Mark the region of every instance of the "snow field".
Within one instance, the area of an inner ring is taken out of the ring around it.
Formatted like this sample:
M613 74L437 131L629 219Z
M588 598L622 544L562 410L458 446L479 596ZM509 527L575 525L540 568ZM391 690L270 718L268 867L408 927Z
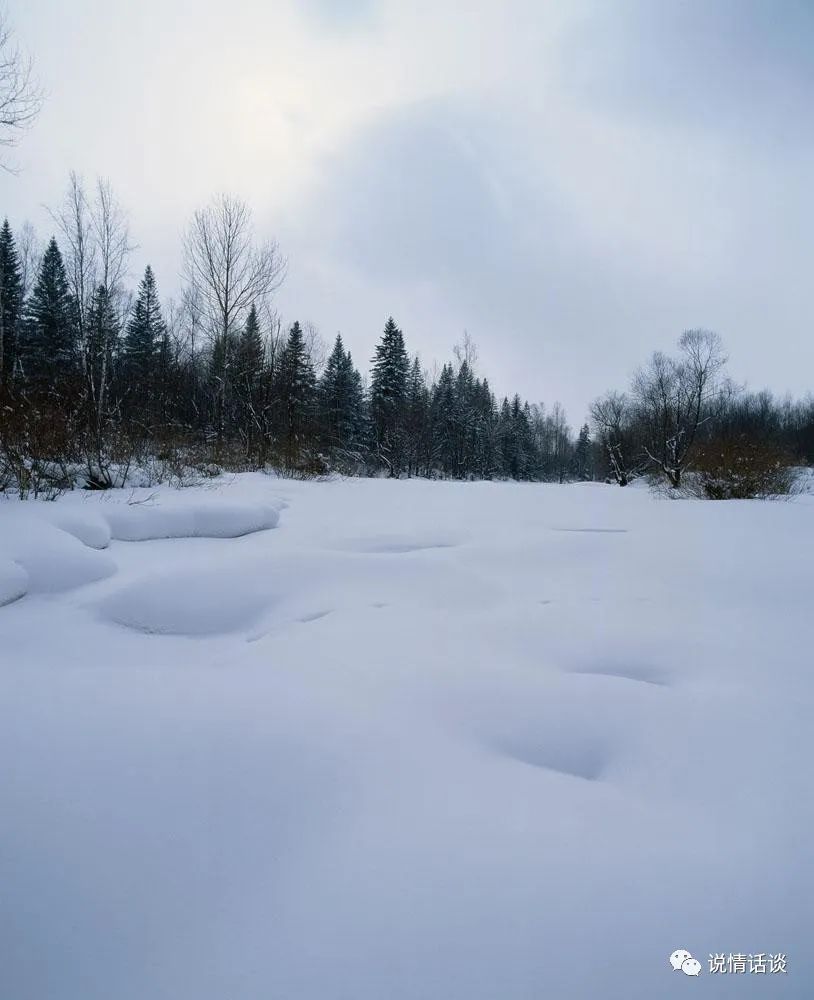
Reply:
M4 975L13 995L136 1000L248 998L446 1000L675 997L703 989L707 996L809 997L812 852L810 627L812 501L717 504L658 500L641 490L604 487L363 481L297 483L242 475L212 491L162 491L127 509L134 536L171 521L159 513L222 504L221 510L283 511L277 529L232 537L153 538L132 545L117 538L114 497L39 506L111 526L111 543L101 551L40 520L40 538L67 589L40 585L0 611L0 755L10 764L0 774L0 913L8 950ZM787 951L789 976L722 978L705 973L708 951ZM705 963L698 985L670 970L667 956L684 947ZM12 547L6 506L0 509L2 556L38 575L23 543ZM109 563L80 572L73 546Z

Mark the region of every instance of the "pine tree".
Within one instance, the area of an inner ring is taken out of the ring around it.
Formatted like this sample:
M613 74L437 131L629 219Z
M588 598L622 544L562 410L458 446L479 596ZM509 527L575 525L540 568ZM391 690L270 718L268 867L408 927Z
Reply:
M157 364L166 330L161 311L154 274L151 267L147 264L127 327L124 343L123 365L126 382L126 392L131 401L131 407L145 407L153 393Z
M474 379L468 362L464 360L461 364L454 384L453 437L453 474L457 479L471 474L475 447L475 426L476 416L474 402Z
M316 389L314 373L299 323L295 322L291 328L280 361L277 388L281 420L281 435L284 463L288 469L296 468L302 463L313 440Z
M336 341L319 384L318 395L320 434L322 440L335 459L345 464L358 465L364 429L364 406L361 377L354 365L350 353L345 351L341 336L337 335Z
M432 410L433 456L444 476L454 475L456 464L456 407L455 384L452 365L444 364L439 379L433 389Z
M408 475L420 474L423 468L428 473L431 462L430 447L430 395L427 389L419 358L415 356L410 370L407 383L405 429L408 443L407 457Z
M22 276L18 254L10 226L6 218L0 231L0 386L4 385L10 378L14 370L17 350L19 326L23 302Z
M487 380L475 382L474 397L475 423L473 469L476 476L482 479L487 479L494 475L497 449L497 415L495 401Z
M255 304L251 305L244 328L239 337L236 347L235 358L236 380L238 384L250 390L256 387L262 373L264 364L264 346Z
M234 391L237 403L236 419L238 430L245 442L247 455L259 457L257 446L266 433L263 397L265 362L265 347L255 305L251 305L243 331L236 342L234 364Z
M372 365L370 407L375 450L378 457L388 468L390 475L398 475L403 467L406 448L404 424L409 359L406 350L402 333L391 316L387 321L382 338L376 350Z
M573 472L577 479L584 481L589 481L593 479L592 444L588 425L584 424L579 433L573 456Z
M26 379L36 388L57 393L63 389L65 382L75 376L79 369L78 343L75 308L69 289L62 257L56 241L53 236L43 256L37 280L24 312L21 351Z
M530 409L527 403L523 404L519 395L515 395L510 403L505 397L502 403L499 420L499 440L501 456L501 474L510 478L520 480L534 479L538 476L538 460L532 434Z
M209 401L211 407L210 414L215 433L219 442L225 439L233 428L233 392L236 375L235 360L238 344L238 336L231 331L226 333L220 333L214 338L208 360Z

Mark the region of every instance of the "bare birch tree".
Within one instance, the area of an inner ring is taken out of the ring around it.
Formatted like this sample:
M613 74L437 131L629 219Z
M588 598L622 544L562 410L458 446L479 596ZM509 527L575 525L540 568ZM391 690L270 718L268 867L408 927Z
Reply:
M128 256L131 249L127 217L116 197L108 180L99 178L97 182L96 195L90 214L96 272L93 276L94 285L104 289L106 297L116 318L115 328L106 327L101 331L102 337L93 346L98 355L87 367L90 376L88 388L94 412L94 421L99 439L104 421L110 375L109 367L113 346L110 341L122 324L128 303L122 283L126 272Z
M71 171L67 190L60 208L49 213L59 229L62 240L62 253L76 313L77 330L84 371L86 363L87 333L87 318L95 285L97 262L97 251L92 214L82 179L75 171Z
M27 299L33 287L39 262L42 256L43 248L37 236L33 225L29 222L25 222L22 226L18 240L18 253L20 265L21 287L23 300Z
M204 306L213 348L221 360L218 378L216 406L218 437L222 436L229 372L232 359L232 339L243 323L252 304L259 306L279 287L285 277L286 263L275 242L256 243L251 210L247 204L234 196L223 194L215 197L208 206L195 212L184 238L184 253L186 277L189 284L198 294Z
M22 51L15 41L5 13L0 10L0 146L13 147L18 143L23 132L32 125L40 110L43 96L33 75L33 60Z
M129 237L129 226L126 214L117 199L108 180L100 177L97 181L95 200L91 210L91 222L98 263L97 283L104 284L112 297L122 293L122 281L126 273L128 256L132 248Z

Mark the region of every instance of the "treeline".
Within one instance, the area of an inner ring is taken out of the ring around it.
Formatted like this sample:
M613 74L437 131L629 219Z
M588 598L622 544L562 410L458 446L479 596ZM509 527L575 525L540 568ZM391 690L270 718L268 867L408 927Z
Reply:
M247 205L224 195L194 214L184 238L184 282L180 301L161 304L154 272L148 265L134 293L125 284L130 243L126 217L106 182L89 195L74 174L62 207L52 215L57 233L40 252L29 226L15 236L7 220L0 230L0 489L45 496L76 485L99 489L141 480L184 479L225 469L275 468L291 475L345 474L548 481L601 479L624 486L643 474L664 483L671 492L707 497L764 496L791 490L795 466L814 462L814 399L777 401L768 393L747 393L726 377L726 360L718 335L704 330L685 331L673 356L658 352L636 373L627 392L610 391L591 405L591 420L574 439L558 403L548 410L515 396L498 399L477 368L477 352L467 337L455 350L454 359L429 373L407 348L403 332L388 318L365 378L339 335L329 351L310 324L284 326L272 305L287 264L276 244L256 241Z
M574 443L561 407L555 404L550 413L515 396L498 401L486 380L475 371L476 351L467 338L453 359L430 377L417 356L409 355L401 329L389 318L365 380L339 335L329 354L313 329L294 321L285 331L271 304L287 265L275 245L256 243L247 206L226 196L195 215L185 237L185 286L181 301L162 308L154 273L148 265L134 295L124 287L129 239L125 217L104 183L91 199L73 175L65 205L54 216L58 233L38 255L27 232L22 249L6 220L0 233L0 487L26 495L48 493L77 483L98 489L117 485L148 465L157 478L213 469L274 467L297 476L337 470L347 474L545 480L593 477L592 451L587 426Z
M592 404L591 415L596 435L596 467L599 475L624 486L645 473L662 481L674 493L717 499L771 496L792 491L797 477L795 466L814 464L814 399L777 401L770 392L748 392L725 376L727 360L719 336L708 330L687 330L680 338L674 356L655 351L649 362L634 374L628 392L610 391Z

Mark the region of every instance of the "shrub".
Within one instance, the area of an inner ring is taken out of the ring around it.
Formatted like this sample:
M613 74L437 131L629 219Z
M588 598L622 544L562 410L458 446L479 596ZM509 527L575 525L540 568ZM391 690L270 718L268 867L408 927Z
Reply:
M714 439L700 449L694 464L693 475L688 478L687 490L694 495L712 499L745 499L787 495L793 491L796 478L790 457L773 442L751 440L741 436Z

